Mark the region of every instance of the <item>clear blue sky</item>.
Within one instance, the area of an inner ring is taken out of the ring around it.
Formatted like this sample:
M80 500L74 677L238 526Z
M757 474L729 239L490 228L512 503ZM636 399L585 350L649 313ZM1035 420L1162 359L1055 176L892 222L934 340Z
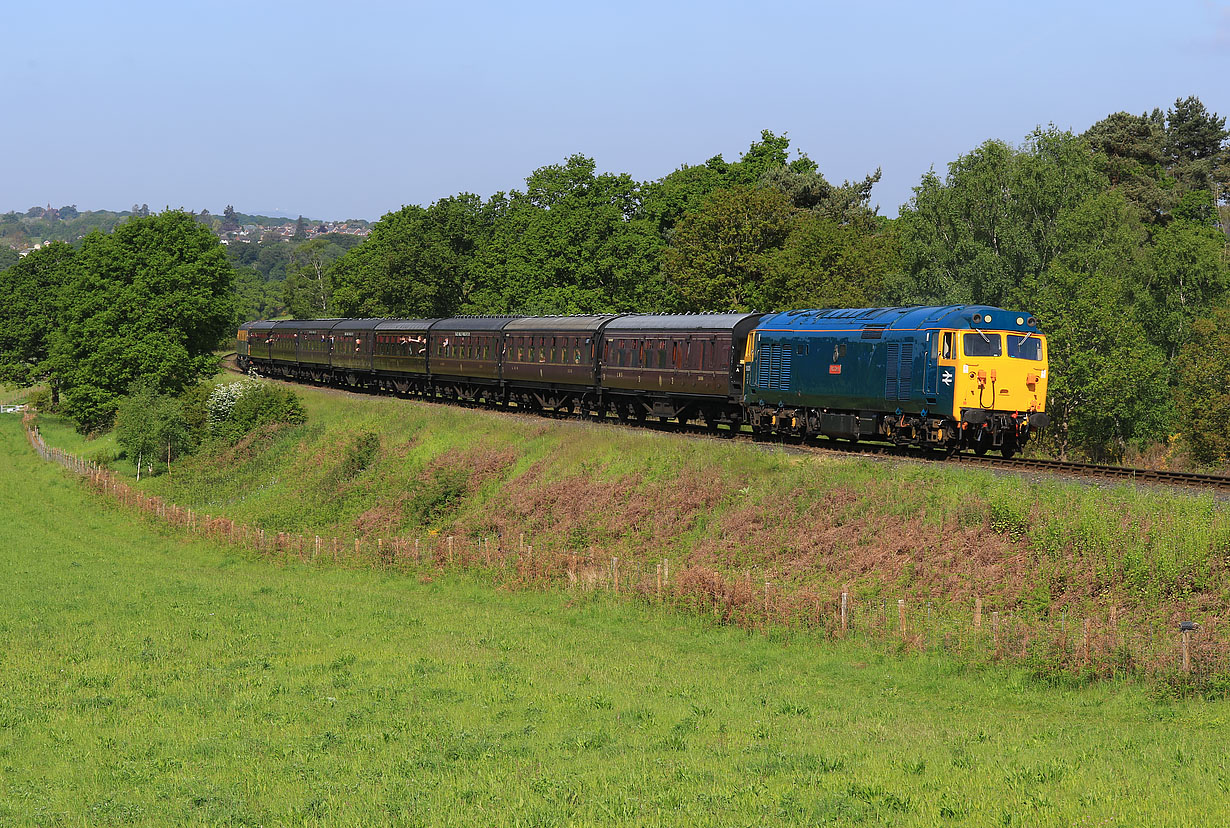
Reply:
M467 190L483 196L520 186L531 171L578 152L595 158L599 169L651 180L719 153L732 161L765 129L788 134L830 180L857 178L881 166L884 176L872 195L884 214L895 215L927 168L944 166L990 137L1018 143L1040 123L1080 131L1113 111L1144 112L1194 93L1220 115L1230 114L1230 0L990 3L858 2L504 2L404 3L70 2L9 4L1 19L4 129L0 129L0 211L74 203L81 209L126 209L135 202L218 212L229 202L242 212L281 211L318 218L376 218L390 210Z

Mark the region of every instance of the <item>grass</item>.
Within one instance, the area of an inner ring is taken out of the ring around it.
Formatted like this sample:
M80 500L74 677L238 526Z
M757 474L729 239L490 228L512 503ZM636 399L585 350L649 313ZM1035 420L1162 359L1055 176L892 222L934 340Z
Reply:
M854 643L817 645L789 636L765 638L636 605L561 593L499 592L463 577L415 578L369 571L275 565L171 534L108 503L27 451L16 419L0 421L0 604L0 823L20 825L843 825L1216 825L1230 818L1230 771L1223 745L1230 704L1169 700L1124 683L1071 689L1045 687L1010 669L974 670L933 654L885 658Z
M1219 622L1230 599L1230 514L1210 496L1120 485L1098 486L932 464L797 455L767 447L396 400L343 395L304 388L310 418L305 426L262 432L225 451L208 451L180 465L173 476L148 481L151 491L186 506L279 531L382 537L426 535L526 537L543 550L587 550L652 567L662 557L734 576L750 569L774 582L835 595L844 588L871 599L887 596L970 605L980 596L991 610L1104 615L1113 604L1122 617L1191 618L1209 624Z

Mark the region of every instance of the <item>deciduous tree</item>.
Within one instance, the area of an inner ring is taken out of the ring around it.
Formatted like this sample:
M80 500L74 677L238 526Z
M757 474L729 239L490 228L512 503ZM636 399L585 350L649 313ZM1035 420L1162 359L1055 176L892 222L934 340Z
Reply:
M72 260L69 278L62 293L62 318L52 338L49 363L63 390L63 410L85 431L109 424L118 398L135 380L144 379L157 391L172 394L217 369L213 351L230 330L233 319L233 271L216 237L183 211L168 211L152 217L130 219L109 235L90 233Z

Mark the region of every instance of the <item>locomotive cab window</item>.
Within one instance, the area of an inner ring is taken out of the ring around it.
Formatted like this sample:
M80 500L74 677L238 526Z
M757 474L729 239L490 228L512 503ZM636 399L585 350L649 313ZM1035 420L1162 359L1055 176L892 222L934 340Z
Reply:
M1023 335L1009 334L1007 338L1007 352L1009 357L1034 361L1042 361L1042 341L1037 335Z
M1002 341L999 333L986 333L978 331L964 334L962 344L964 355L968 357L998 357L1002 355Z
M954 335L952 331L943 333L940 355L942 359L955 359L954 346Z

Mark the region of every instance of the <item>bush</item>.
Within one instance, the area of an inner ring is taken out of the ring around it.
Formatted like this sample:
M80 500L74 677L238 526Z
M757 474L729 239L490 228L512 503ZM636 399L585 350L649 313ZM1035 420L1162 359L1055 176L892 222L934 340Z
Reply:
M230 442L235 442L251 431L262 426L276 423L301 424L306 420L306 411L298 395L291 389L250 380L244 380L227 386L221 386L209 397L208 410L211 433Z
M26 400L26 404L35 410L41 413L54 413L53 398L51 391L45 388L40 388L29 393Z

